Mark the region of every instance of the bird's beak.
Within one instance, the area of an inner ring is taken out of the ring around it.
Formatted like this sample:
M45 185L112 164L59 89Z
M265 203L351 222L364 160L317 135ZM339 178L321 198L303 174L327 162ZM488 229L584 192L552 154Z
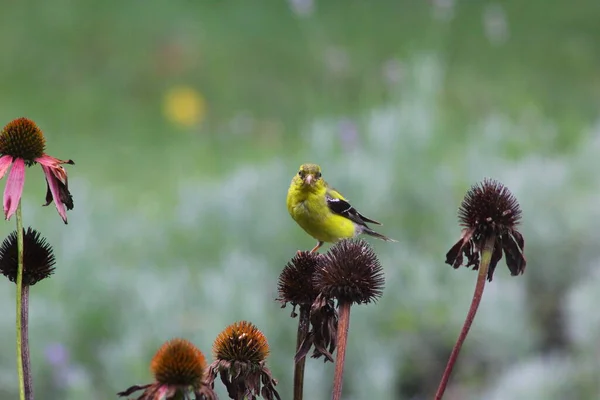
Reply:
M305 179L306 184L311 185L313 180L313 175L310 174L306 176Z

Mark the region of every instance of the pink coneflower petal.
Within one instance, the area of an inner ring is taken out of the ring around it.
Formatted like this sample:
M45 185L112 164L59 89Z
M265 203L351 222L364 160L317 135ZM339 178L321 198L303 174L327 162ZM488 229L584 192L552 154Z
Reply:
M53 168L49 167L45 165L41 165L42 168L46 177L47 185L52 197L50 200L47 195L47 197L45 206L49 205L52 200L53 199L58 212L66 225L67 223L67 218L66 213L65 206L61 200L60 196L59 187L59 181L53 172Z
M13 163L12 168L9 174L5 188L3 201L5 217L7 221L15 213L22 195L25 178L25 164L24 160L20 158L16 158Z
M9 168L13 161L13 156L7 155L3 155L5 156L0 157L0 179L2 179Z
M75 163L71 160L62 160L45 154L35 159L36 162L43 166L52 167L56 167L60 165L61 164L69 164L73 165Z

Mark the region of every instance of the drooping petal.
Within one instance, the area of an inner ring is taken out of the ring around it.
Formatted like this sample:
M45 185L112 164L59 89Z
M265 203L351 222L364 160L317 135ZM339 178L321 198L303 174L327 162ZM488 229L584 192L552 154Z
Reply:
M23 159L17 158L13 161L13 165L8 177L4 193L3 204L6 221L10 219L17 209L19 202L21 198L24 185L25 175L25 163Z
M145 385L135 385L123 391L116 394L121 397L125 397L130 395L137 391L142 390L149 388L153 384L149 384Z
M62 184L53 173L53 169L42 164L42 168L46 177L47 185L48 189L46 197L46 204L43 205L45 206L49 205L53 199L58 212L66 225L67 223L67 218L66 214L65 205L61 198L61 190L59 186Z
M2 179L13 161L13 156L7 155L3 155L5 156L0 157L0 179Z
M453 245L451 249L447 252L446 257L445 263L452 265L455 269L461 266L463 262L463 252L469 257L471 254L470 247L465 248L465 246L471 246L470 242L473 233L473 229L463 229L461 236L458 242Z
M526 260L523 253L524 249L524 240L522 235L517 231L511 231L503 239L502 244L503 242L504 253L506 257L506 262L512 276L516 276L524 272L526 265Z
M68 180L66 171L62 166L53 167L48 167L54 176L57 180L58 189L59 197L60 201L66 206L67 210L72 210L74 206L72 196L69 191L68 186ZM50 204L52 200L52 194L48 189L46 197L46 205Z
M488 268L487 279L490 283L492 281L494 272L499 261L501 260L502 256L502 243L501 239L498 239L495 244L489 266Z
M35 161L41 165L48 167L54 167L58 166L62 164L67 164L74 165L74 162L71 160L63 160L44 154L44 155L35 159Z

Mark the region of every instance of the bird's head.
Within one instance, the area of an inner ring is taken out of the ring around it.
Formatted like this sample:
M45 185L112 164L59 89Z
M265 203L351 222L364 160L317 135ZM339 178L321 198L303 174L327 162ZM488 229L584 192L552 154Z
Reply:
M319 165L313 164L304 164L300 166L298 173L298 177L301 181L303 185L313 186L322 179L321 169Z

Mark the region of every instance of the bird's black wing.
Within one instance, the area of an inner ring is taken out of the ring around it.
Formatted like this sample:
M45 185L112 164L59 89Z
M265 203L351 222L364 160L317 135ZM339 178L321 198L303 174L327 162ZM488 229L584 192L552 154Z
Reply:
M379 222L368 218L359 213L350 203L343 199L332 197L331 195L327 194L326 198L327 204L330 210L334 213L342 216L349 219L354 222L358 224L363 226L367 226L366 223L371 223L381 225Z

